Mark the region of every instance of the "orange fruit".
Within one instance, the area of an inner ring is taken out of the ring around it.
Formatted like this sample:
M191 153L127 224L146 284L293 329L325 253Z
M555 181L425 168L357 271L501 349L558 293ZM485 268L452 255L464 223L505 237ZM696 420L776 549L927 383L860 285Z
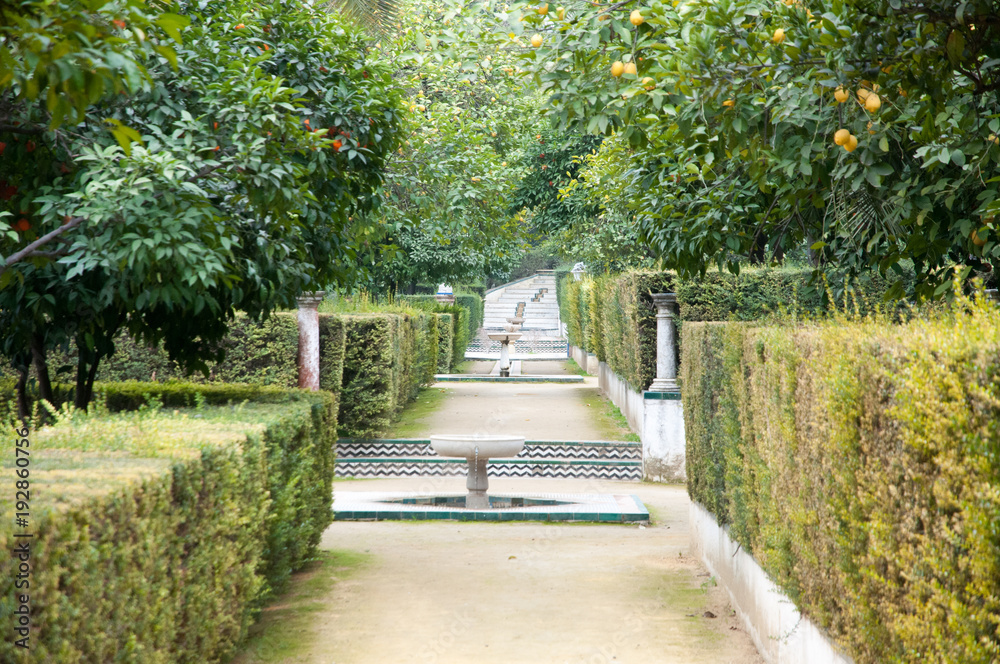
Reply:
M834 94L835 98L838 103L843 103L847 101L850 97L849 93L843 86L839 86L836 90Z
M785 32L783 28L779 28L774 31L772 38L772 41L776 44L782 43L785 39Z
M539 14L544 16L548 14L549 9L549 5L546 3L537 8L538 15Z
M836 131L834 135L834 140L835 144L839 146L843 146L847 144L851 136L850 131L844 128L841 128Z
M641 25L645 20L640 11L638 10L633 10L630 15L630 21L632 25L637 26Z
M858 140L854 135L850 135L848 140L843 147L849 152L853 152L857 148L858 144Z
M543 44L543 39L541 35L536 34L531 37L531 44L533 48L538 48Z
M879 95L873 92L866 96L864 104L866 110L871 113L877 112L881 106L881 100Z
M625 74L636 75L637 73L637 68L635 62L630 62L625 64L624 71Z
M624 65L621 61L617 61L612 64L611 69L611 73L615 78L619 77L623 74L624 70Z

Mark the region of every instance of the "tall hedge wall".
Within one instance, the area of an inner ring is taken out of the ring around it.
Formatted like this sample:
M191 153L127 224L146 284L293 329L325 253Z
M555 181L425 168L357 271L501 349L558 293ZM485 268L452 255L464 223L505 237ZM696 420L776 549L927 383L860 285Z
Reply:
M463 361L469 341L474 338L482 324L484 313L484 305L483 300L479 295L466 293L455 295L455 303L451 305L442 305L431 295L410 295L400 296L399 300L407 305L427 311L452 314L453 327L451 336L452 342L452 359L447 371L453 370L457 364Z
M681 281L671 272L636 272L585 278L576 282L571 274L563 277L558 291L561 321L566 324L569 342L594 354L638 391L646 389L655 377L655 311L650 294L660 292L676 292L679 306L679 328L687 321L758 320L783 311L794 311L802 315L814 316L827 313L826 293L822 288L808 285L813 272L808 269L746 269L739 275L714 272L697 279ZM864 314L882 306L882 297L891 284L876 274L847 287L848 298L837 305Z
M355 438L376 438L389 427L393 418L406 403L415 397L420 387L431 382L439 359L438 326L430 322L434 315L425 313L417 315L390 313L343 315L346 338L339 421L340 436Z
M709 509L811 618L822 624L858 664L937 662L984 664L1000 661L1000 311L995 305L983 303L897 326L876 322L823 322L797 326L684 323L682 334L681 380L687 442L687 473L691 497Z
M223 404L251 397L272 404L255 425L236 423L246 433L243 443L217 443L209 431L194 434L181 422L180 439L154 436L156 451L135 448L133 437L102 438L99 419L89 428L72 430L62 443L49 443L37 432L29 432L32 454L40 457L31 467L33 493L30 590L15 590L15 557L0 555L0 629L8 636L0 642L0 661L55 664L87 662L199 663L224 661L240 642L263 600L284 588L291 572L313 556L323 530L330 524L336 416L331 395L260 387L192 386L125 383L99 385L113 406L136 405L143 393L156 395L169 405L185 405L197 390L209 404ZM26 651L13 645L15 592L30 594L32 647ZM0 545L9 553L12 549L13 491L0 495ZM14 477L12 445L4 456L5 474ZM95 484L105 481L117 488L95 494ZM51 484L60 488L58 497L44 489ZM254 416L260 406L247 405L247 416Z

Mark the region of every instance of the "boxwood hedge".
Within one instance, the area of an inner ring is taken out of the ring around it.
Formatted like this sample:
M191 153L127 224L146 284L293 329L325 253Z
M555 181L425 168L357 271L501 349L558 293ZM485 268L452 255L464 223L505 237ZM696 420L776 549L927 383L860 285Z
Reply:
M807 615L826 628L857 664L936 662L986 664L1000 661L1000 311L995 304L967 302L897 326L879 320L814 322L806 324L684 323L682 334L681 380L687 443L687 473L691 497L709 509Z

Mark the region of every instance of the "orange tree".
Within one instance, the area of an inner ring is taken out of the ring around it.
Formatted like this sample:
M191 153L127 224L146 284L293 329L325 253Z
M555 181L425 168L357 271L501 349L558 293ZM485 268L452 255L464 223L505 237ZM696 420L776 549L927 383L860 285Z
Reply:
M687 274L702 272L713 262L737 271L742 261L780 259L786 251L804 248L819 269L857 273L874 268L887 273L911 261L918 276L917 294L935 296L949 289L948 268L961 265L963 277L990 271L1000 258L996 218L1000 132L1000 14L996 1L908 0L844 1L681 0L673 2L596 4L572 2L539 14L539 5L515 5L492 30L498 44L506 33L539 35L541 44L524 55L521 65L548 96L547 112L558 126L621 136L630 149L620 168L629 183L620 190L645 241L666 265ZM900 280L892 294L903 295Z
M129 53L146 72L132 89L104 96L86 108L84 121L29 135L0 130L5 152L0 168L2 187L0 219L0 350L21 374L21 401L29 364L36 366L42 397L52 395L45 351L73 339L78 349L76 402L88 403L98 361L112 352L114 335L123 328L150 343L163 341L171 356L194 368L219 357L219 345L236 310L260 317L276 307L291 306L299 292L361 279L379 230L363 220L375 204L386 155L395 149L399 101L386 68L373 61L367 44L334 18L299 0L282 0L266 5L232 2L177 6L190 22L173 58L139 49ZM6 110L17 127L51 127L52 112L47 105L19 98Z

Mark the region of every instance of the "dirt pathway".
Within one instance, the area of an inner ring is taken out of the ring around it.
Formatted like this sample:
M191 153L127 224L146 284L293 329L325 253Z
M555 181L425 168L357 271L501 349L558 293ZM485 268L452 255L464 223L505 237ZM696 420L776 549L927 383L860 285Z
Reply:
M652 527L613 525L428 522L337 522L325 534L322 547L368 554L370 562L348 580L336 583L315 619L314 643L297 661L313 664L382 664L407 662L482 663L647 662L686 664L758 664L762 661L729 610L725 595L691 555L687 520L688 500L684 488L673 486L606 482L597 490L593 481L493 479L490 487L496 491L579 492L599 490L639 494L656 518ZM337 481L335 490L415 490L422 479L400 480ZM447 478L457 489L463 485L461 478Z
M610 432L594 413L594 409L601 407L596 378L587 376L582 383L561 384L552 383L436 383L434 388L447 388L448 396L435 411L413 423L409 430L413 437L426 437L433 434L500 433L523 435L530 440L606 440Z

